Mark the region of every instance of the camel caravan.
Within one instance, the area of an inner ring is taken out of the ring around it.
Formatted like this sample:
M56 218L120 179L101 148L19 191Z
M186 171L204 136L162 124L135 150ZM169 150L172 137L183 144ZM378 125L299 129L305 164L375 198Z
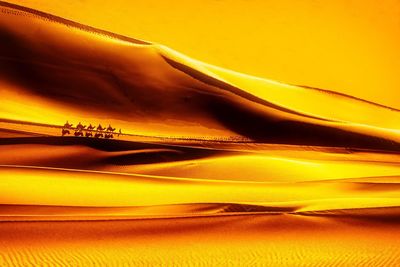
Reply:
M71 124L67 121L64 125L62 129L62 136L70 135L73 131L73 135L77 137L84 137L105 138L107 139L114 138L115 131L116 129L111 127L111 125L110 124L107 128L103 128L100 123L97 127L90 124L89 126L83 125L82 125L80 121L74 129L73 124ZM118 138L121 133L122 135L122 133L120 128L117 134Z

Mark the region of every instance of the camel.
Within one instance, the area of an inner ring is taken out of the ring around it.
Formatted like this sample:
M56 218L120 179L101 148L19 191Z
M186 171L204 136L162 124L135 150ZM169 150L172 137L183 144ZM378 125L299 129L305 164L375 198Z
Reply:
M76 130L79 131L81 131L85 129L86 127L86 125L82 125L80 121L76 127Z
M109 123L109 125L107 128L103 128L100 123L97 127L90 124L88 125L90 126L83 125L80 121L75 128L72 128L73 124L71 124L67 121L64 125L62 129L62 136L69 135L71 134L71 129L74 129L74 136L78 137L82 137L84 136L86 137L103 138L109 139L114 138L114 131L117 129L112 127ZM122 133L120 128L119 131L118 136Z
M106 130L108 132L114 132L115 130L115 128L112 128L110 124L109 125Z
M68 120L67 120L62 129L62 136L69 135L70 133L69 129L71 129L73 125L74 124L69 124Z
M92 125L91 123L88 127L87 125L87 130L89 130L90 131L95 129L97 127L93 126Z
M92 137L93 135L92 131L97 127L93 126L92 125L91 123L89 126L87 126L85 134L85 137Z
M69 124L68 120L67 120L63 127L66 128L70 128L74 125L73 124Z
M96 130L99 131L103 131L106 129L102 127L100 123L99 125L98 125Z

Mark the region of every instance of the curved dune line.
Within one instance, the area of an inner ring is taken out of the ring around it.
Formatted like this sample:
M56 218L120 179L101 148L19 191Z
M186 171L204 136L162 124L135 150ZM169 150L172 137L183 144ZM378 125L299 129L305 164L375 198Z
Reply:
M2 138L7 137L8 139L8 136L13 137L17 136L18 137L22 137L20 136L26 137L26 136L30 137L34 136L35 137L39 137L43 136L43 134L32 132L23 131L10 129L2 128L0 128L0 137Z
M79 23L57 16L53 15L33 9L24 6L18 5L11 3L0 1L0 6L8 9L0 9L3 12L10 12L9 9L18 10L12 14L19 15L30 15L40 19L44 19L48 21L55 22L64 25L68 27L73 27L77 29L111 38L135 44L146 45L151 44L145 41L128 37L122 35L107 31L99 29L86 25Z
M391 111L400 112L400 109L384 105L374 102L367 100L354 96L346 94L331 90L303 85L293 85L303 88L313 90L324 93L342 97L345 98L353 99L357 101L363 102L367 104L373 105L381 108L390 110Z
M191 178L187 178L164 176L151 175L141 174L134 174L122 172L105 171L93 170L73 169L69 168L65 168L34 166L10 165L0 165L0 168L12 168L30 170L35 170L52 171L68 173L76 173L87 174L86 178L90 179L91 174L96 175L109 175L112 179L125 178L131 178L137 181L150 181L166 183L170 182L171 183L177 182L180 183L226 183L238 183L235 181L222 181L218 180L206 179L200 181L197 179ZM247 183L246 181L242 183Z
M311 216L342 217L366 219L374 219L384 221L387 219L393 219L393 223L400 223L400 206L390 206L386 207L376 207L358 208L336 209L323 209L298 211L293 214L300 215Z
M233 180L240 181L277 182L295 182L322 181L353 178L357 178L365 176L376 176L395 175L399 174L399 164L397 161L393 162L365 162L358 160L351 162L344 160L334 160L330 161L324 160L312 159L290 158L282 156L252 154L248 155L229 155L210 158L197 159L195 162L191 161L185 161L144 165L119 167L117 166L109 166L110 170L125 170L125 172L132 172L153 175L166 175L176 177L188 177L200 179L206 178L211 179Z
M96 171L100 173L137 175L137 177L155 178L186 181L192 181L196 179L202 182L221 181L234 182L261 182L259 183L321 181L345 179L375 176L375 177L392 176L399 174L399 159L390 155L385 158L381 156L375 160L365 160L372 157L362 158L339 157L331 159L307 158L289 156L284 153L275 154L226 152L191 148L184 148L176 146L171 150L164 150L169 146L135 143L122 143L120 147L116 146L111 147L114 152L109 151L106 147L100 147L101 151L95 146L88 147L75 145L71 137L71 147L43 145L28 145L29 142L23 146L7 145L0 154L3 158L0 162L3 166L23 166L28 164L34 168L47 168L55 170L71 171ZM7 160L7 155L12 157ZM260 167L254 168L254 164ZM41 152L44 148L46 152Z
M153 206L177 204L185 204L196 203L224 203L230 207L228 203L240 203L244 211L249 204L249 211L253 210L253 206L266 206L268 211L273 207L303 207L296 210L300 211L328 209L397 206L399 201L398 194L400 187L396 184L376 183L372 186L361 182L310 182L306 183L290 182L260 183L224 181L208 181L183 179L179 180L135 175L113 174L112 172L82 171L77 170L71 171L53 168L1 167L0 172L6 173L1 181L2 187L1 203L54 205L73 206ZM160 211L168 213L168 209L160 208ZM175 208L179 206L169 206L174 208L169 211L176 212Z
M180 183L199 183L203 184L210 183L222 183L245 184L249 183L252 184L257 184L260 182L250 181L235 181L225 180L223 181L215 179L201 179L176 177L156 175L152 175L120 172L109 171L89 170L77 169L63 168L40 166L34 166L12 165L6 165L0 164L0 168L11 168L31 170L35 170L52 171L70 173L78 173L87 174L88 179L92 173L94 175L98 174L110 175L110 177L114 177L112 179L119 177L124 178L135 178L135 180L139 181L143 179L143 181L157 181L169 183L179 182Z
M15 218L30 218L35 219L35 217L55 218L59 217L64 218L69 217L73 218L92 217L96 218L98 217L123 218L136 217L167 216L189 216L227 214L246 213L252 214L259 213L265 213L276 214L294 211L299 207L284 206L280 207L279 205L271 206L236 203L186 203L184 204L163 205L141 206L111 207L75 206L62 206L40 205L20 205L0 204L0 216L2 219Z
M317 214L319 212L330 211L328 212L334 213L336 211L344 210L349 212L359 210L363 210L367 215L369 209L373 210L376 209L380 210L386 208L390 209L393 211L398 212L399 202L400 204L400 198L390 198L378 197L374 198L372 197L368 198L358 197L349 197L347 198L328 198L316 200L303 201L300 208L295 211L295 213L303 214L308 212Z
M270 102L233 86L226 82L217 78L211 77L201 72L182 63L173 60L163 55L164 60L173 67L178 70L200 81L215 87L222 89L256 103L273 108L274 109L288 113L308 118L327 121L335 122L332 120L326 119L319 117L298 112Z
M361 177L351 178L333 179L329 181L336 182L346 182L363 183L378 184L382 183L387 184L396 184L400 183L400 173L399 175L385 176L371 176ZM319 181L323 181L325 180L321 180ZM316 182L318 181L317 179Z
M375 126L379 128L391 128L398 133L398 125L400 113L398 109L386 106L370 101L330 90L322 89L300 85L292 85L240 73L201 62L197 61L198 64L223 77L225 82L242 89L259 97L275 103L279 103L281 106L295 110L305 114L317 115L328 120L343 122L351 122L366 125ZM385 125L386 120L377 119L381 116L387 116L392 119ZM374 118L374 123L367 121ZM337 105L335 106L328 105L329 103ZM320 105L321 101L326 105Z
M171 219L180 218L214 218L220 216L253 216L280 215L284 214L291 215L307 216L330 217L345 217L349 218L370 220L370 219L393 223L400 223L400 208L399 201L392 201L387 198L388 203L382 203L375 205L364 205L364 207L349 207L352 205L332 207L333 203L339 201L336 199L318 201L318 206L313 206L312 203L317 203L317 201L307 201L288 203L274 203L274 206L246 204L232 203L202 203L148 206L126 207L109 207L57 206L33 205L0 205L0 222L43 222L62 221L66 222L71 221L105 221ZM377 201L372 199L363 199L367 201L377 203Z

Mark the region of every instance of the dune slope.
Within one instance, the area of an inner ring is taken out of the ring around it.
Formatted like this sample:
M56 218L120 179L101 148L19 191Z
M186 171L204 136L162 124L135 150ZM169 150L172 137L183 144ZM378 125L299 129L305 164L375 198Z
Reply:
M239 74L208 65L189 58L161 45L138 41L86 27L50 15L8 4L1 4L0 33L1 45L0 54L0 83L5 100L1 108L2 118L47 123L62 124L67 112L70 119L90 121L106 119L128 131L173 136L243 136L254 140L280 143L398 149L399 136L397 131L400 120L399 111L350 97L278 83ZM45 121L41 115L44 111L48 114ZM373 118L386 118L378 120Z

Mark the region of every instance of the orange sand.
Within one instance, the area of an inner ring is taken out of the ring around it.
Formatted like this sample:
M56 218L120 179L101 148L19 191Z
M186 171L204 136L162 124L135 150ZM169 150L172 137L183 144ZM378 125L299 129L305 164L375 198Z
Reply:
M166 47L106 32L36 11L0 2L0 232L0 266L95 266L99 265L130 266L249 266L370 265L395 266L399 264L400 210L400 110L355 97L321 89L289 85L237 73L191 59ZM68 136L60 137L61 126L67 118L72 122L112 124L125 133L112 140Z

